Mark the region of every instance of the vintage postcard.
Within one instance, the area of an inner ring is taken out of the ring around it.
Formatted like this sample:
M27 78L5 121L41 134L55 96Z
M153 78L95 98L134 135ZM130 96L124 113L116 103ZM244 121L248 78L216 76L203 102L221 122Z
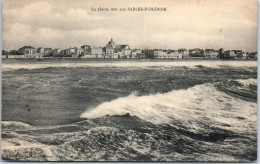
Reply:
M3 161L127 161L138 162L142 161L157 162L252 162L257 160L257 13L257 0L251 0L75 0L2 0L2 108L1 157Z

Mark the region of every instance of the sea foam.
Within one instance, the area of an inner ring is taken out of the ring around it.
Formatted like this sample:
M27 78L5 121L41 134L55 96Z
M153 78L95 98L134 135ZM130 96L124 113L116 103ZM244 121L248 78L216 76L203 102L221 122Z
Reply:
M245 86L253 85L257 85L257 79L249 78L251 79L246 79L234 80Z
M91 119L108 115L122 115L128 113L150 122L157 124L170 124L174 126L183 127L195 132L200 132L204 131L205 127L211 124L219 128L237 131L247 131L250 121L255 122L257 119L257 104L255 103L245 101L228 95L223 92L219 91L211 84L202 84L183 90L176 90L163 94L157 94L139 97L134 94L129 95L129 96L116 99L109 102L102 103L93 109L89 109L80 115L83 118ZM243 120L239 119L243 117ZM250 128L256 128L255 126Z
M174 61L162 62L142 61L144 62L136 61L122 61L118 62L100 62L76 63L78 62L62 63L57 62L49 63L3 63L2 66L2 70L5 71L23 69L30 69L51 68L59 68L63 67L67 68L86 67L138 67L142 68L149 67L170 67L183 66L192 68L196 68L198 65L206 67L217 68L220 66L224 66L239 67L243 66L257 67L257 62L255 61Z

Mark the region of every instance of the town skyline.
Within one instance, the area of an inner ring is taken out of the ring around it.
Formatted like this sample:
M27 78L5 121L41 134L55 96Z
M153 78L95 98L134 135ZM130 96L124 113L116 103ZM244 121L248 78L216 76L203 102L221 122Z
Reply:
M253 52L257 51L257 2L252 0L247 1L233 0L226 2L224 0L214 1L192 0L194 1L169 1L167 0L158 2L153 0L139 2L128 0L124 4L120 4L115 1L108 2L101 0L97 2L77 0L76 3L65 0L48 0L50 1L38 0L33 1L29 0L22 1L14 0L10 0L3 3L2 49L8 51L19 48L25 45L30 45L36 47L48 47L65 49L71 46L76 47L87 44L94 46L105 46L107 41L111 38L122 44L127 43L133 48L173 49L184 48L186 49L199 48L205 49L212 48L216 49L223 48L227 50L237 49L249 52ZM91 11L91 7L134 7L132 6L167 7L167 11L161 12L97 12Z
M205 50L213 50L217 51L221 49L225 50L226 51L234 51L241 50L242 52L253 53L258 52L257 50L255 51L245 51L241 49L225 49L221 47L219 48L210 47L206 48L197 47L189 48L182 47L176 48L164 48L156 47L158 48L150 47L146 47L142 48L136 47L131 47L131 45L127 43L120 44L120 42L116 42L116 44L125 45L130 46L128 47L132 50L137 50L135 49L142 50L156 50L154 49L161 50L177 50L181 49L188 50L198 49ZM109 41L104 45L93 45L95 46L88 44L83 44L75 46L76 45L63 48L57 47L50 47L38 46L38 47L31 45L24 45L23 47L31 47L37 49L41 48L46 49L50 49L55 50L59 49L60 50L65 50L73 48L81 48L85 46L89 46L91 48L106 48L107 43L109 43L111 41L116 41L111 37ZM16 49L8 50L2 49L2 51L8 51L6 52L16 51L20 49L21 47L20 47Z
M213 50L217 50L221 49L233 51L231 50L242 50L244 52L258 52L257 50L255 51L245 51L241 49L225 49L222 47L217 48L211 47L204 48L198 47L187 48L185 47L171 48L149 47L148 46L146 47L140 48L142 47L132 47L131 44L125 43L122 44L127 45L133 50L136 49L144 50L147 49L147 50L151 49L151 50L155 49L164 50L174 50L183 49L187 50L198 49L206 50L208 49ZM98 47L105 48L107 43L103 45L92 45L85 43L87 44L76 45L72 45L68 47L62 48L58 47L54 47L48 46L47 47L41 46L27 45L23 45L22 47L27 46L30 46L36 48L36 49L41 48L50 48L54 50L55 49L65 50L71 48L81 48L83 46ZM4 51L16 51L20 49L21 47L17 47L19 48L7 50L8 49L1 49ZM118 45L118 43L120 44L122 42L116 42ZM116 40L111 37L110 39L113 39L114 41Z
M251 59L257 59L257 52L250 53L248 52L244 52L241 50L224 50L223 48L217 49L205 49L195 48L186 50L182 48L177 50L169 49L152 49L148 48L142 49L133 49L127 44L117 44L111 37L111 40L107 42L106 46L102 47L101 46L95 47L88 45L83 45L79 48L80 47L72 47L65 49L55 48L57 49L38 47L40 48L35 48L31 46L23 46L17 50L13 50L9 51L2 50L2 58L30 58L39 59L61 58L96 59L94 60L103 59L171 59L190 59L194 58L207 59L236 59L240 60Z

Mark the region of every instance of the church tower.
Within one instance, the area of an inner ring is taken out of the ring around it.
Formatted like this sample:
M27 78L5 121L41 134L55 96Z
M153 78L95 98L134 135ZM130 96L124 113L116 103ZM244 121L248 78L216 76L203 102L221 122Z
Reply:
M109 43L114 49L115 47L115 43L111 37L111 41L109 41Z

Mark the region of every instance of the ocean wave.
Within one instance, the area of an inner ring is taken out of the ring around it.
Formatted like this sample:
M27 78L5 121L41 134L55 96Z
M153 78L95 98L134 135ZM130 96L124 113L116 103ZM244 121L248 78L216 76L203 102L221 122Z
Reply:
M17 102L15 112L11 112L15 106L11 105L5 109L6 116L4 120L14 120L18 118L24 118L19 120L30 124L18 122L2 121L2 158L7 160L30 161L98 161L102 160L109 161L238 161L254 161L257 156L257 105L256 100L257 96L256 79L243 79L247 78L256 78L256 68L247 67L242 69L230 68L228 62L222 62L224 69L207 69L205 64L187 62L192 69L178 67L177 69L170 68L179 62L168 62L168 67L152 67L142 73L133 71L132 67L128 68L90 68L85 64L72 64L70 70L55 67L51 63L44 68L39 64L39 70L29 71L25 70L4 73L4 87L8 87L9 94L5 96L10 103ZM15 93L25 99L18 101L10 99ZM50 108L49 102L60 100L56 106L60 110L55 110L55 104ZM82 119L78 117L84 110L86 104L89 108L81 115ZM147 67L141 63L136 70ZM149 92L142 91L144 85ZM74 69L78 67L86 67L86 69ZM156 73L163 75L155 78ZM215 66L216 62L207 64ZM38 102L34 105L27 102ZM239 66L234 60L233 65ZM45 121L40 125L40 119ZM47 121L52 123L46 125ZM102 62L100 66L105 66ZM143 79L147 75L151 76ZM37 123L32 120L37 119ZM180 66L184 64L180 62Z
M148 117L144 120L130 114L107 116L83 120L79 122L67 125L42 127L40 126L26 126L26 129L18 129L11 131L6 127L3 128L2 137L2 158L6 160L31 161L176 161L237 161L251 161L256 159L256 116L251 120L245 116L255 113L250 111L250 107L243 112L235 106L233 111L228 112L220 110L215 112L211 110L218 109L197 109L177 110L171 110L157 106L153 110L159 109L156 117L164 114L164 118L169 118L169 124L156 123ZM185 91L194 92L189 94L194 97L188 100L193 103L197 101L195 97L199 97L201 88L210 93L215 88L210 84L201 85L185 90L181 90L183 98ZM151 95L146 97L154 96L158 99L165 102L168 109L172 105L171 98L164 98L164 95L181 94L178 90L173 93ZM2 124L9 125L24 125L23 123L6 121ZM205 131L194 131L194 125L204 127ZM133 94L128 97L136 97L131 99L129 104L134 104L133 100L141 98ZM239 118L237 123L230 116L236 117L241 112L240 117L244 116L243 119ZM221 128L219 125L224 120L231 120L230 124L223 124ZM234 123L242 128L243 132L235 129ZM183 120L174 119L173 116L179 116ZM251 102L252 108L256 111L255 106ZM149 102L155 101L154 104L159 104L154 99ZM174 115L175 111L180 115ZM147 111L145 115L150 115ZM229 129L224 129L224 127L229 127ZM226 101L234 102L229 99ZM221 112L223 115L216 114ZM218 93L223 95L228 96L222 93ZM139 99L136 103L140 103ZM156 113L152 110L152 114ZM204 100L209 102L209 99Z
M216 86L218 90L225 92L227 94L240 99L248 101L255 102L257 101L257 79L250 78L248 79L247 79L229 80L225 82L222 82L218 83L214 86Z
M146 96L141 96L139 97L134 94L111 101L103 103L93 109L89 109L83 113L82 113L80 117L90 119L101 117L108 115L123 115L128 113L131 115L136 116L149 122L156 124L170 124L179 128L189 129L191 131L197 133L208 133L213 128L209 126L213 124L215 128L219 128L229 130L245 133L248 131L248 125L250 121L255 122L257 119L257 104L252 102L248 102L228 95L216 89L213 84L207 84L198 85L184 90L177 90L163 94L157 94ZM252 127L250 128L254 129L257 127Z
M234 80L237 82L243 85L248 86L253 85L257 86L257 79L249 78L251 79L246 79Z
M75 62L65 63L61 63L57 62L53 63L36 63L38 64L32 63L3 63L2 66L2 71L6 71L24 69L33 70L31 69L52 68L63 68L63 67L67 68L88 67L139 67L143 68L148 67L170 67L183 66L193 68L199 68L198 66L215 68L219 68L219 66L224 66L239 67L243 66L243 67L247 66L252 67L257 67L257 62L253 61L190 61L158 62L142 62L134 61L132 62L128 61L124 62L120 61L122 62L103 62L97 63L99 62L79 63Z
M11 137L3 138L2 145L2 158L8 160L31 161L120 161L207 161L247 161L255 159L254 151L256 150L256 145L249 146L252 141L243 139L242 136L233 135L224 131L205 135L192 133L188 131L179 130L169 125L156 125L142 120L133 116L113 116L111 117L98 118L93 120L86 120L79 123L82 128L87 125L88 129L83 129L70 133L59 132L39 135L35 135L33 131L29 129L27 134ZM142 129L150 130L150 132L144 131ZM91 121L94 126L89 126Z
M7 129L20 129L29 128L32 126L30 125L22 122L12 121L2 121L1 124L2 124L2 128Z

